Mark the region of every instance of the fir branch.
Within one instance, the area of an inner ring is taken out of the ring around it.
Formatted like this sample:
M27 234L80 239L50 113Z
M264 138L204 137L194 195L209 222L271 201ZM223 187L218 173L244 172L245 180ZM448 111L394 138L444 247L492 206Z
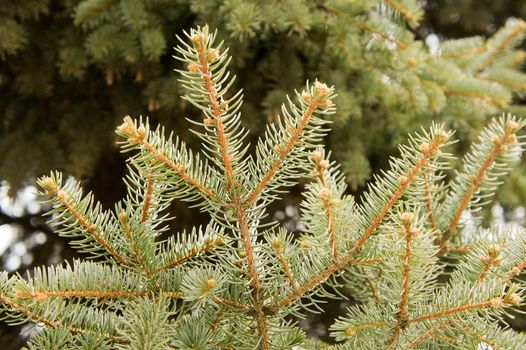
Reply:
M488 276L492 267L495 266L499 266L503 260L500 256L500 246L496 244L493 244L488 247L487 251L489 256L487 258L481 257L484 268L477 280L478 284L479 283L483 282Z
M0 294L0 302L8 306L12 309L30 318L31 320L42 323L49 327L56 328L60 326L60 323L53 321L49 319L36 314L31 311L27 308L22 306L4 295Z
M79 327L69 326L64 325L62 322L55 320L49 318L32 311L29 307L26 307L9 298L4 295L0 294L0 302L8 306L13 310L27 317L35 322L44 324L46 326L54 329L58 329L62 328L73 334L84 334L89 333L94 331L84 329ZM126 340L123 339L112 334L104 333L100 333L106 338L117 344L127 344ZM36 298L41 302L45 299ZM28 299L26 298L20 298L23 299ZM17 298L19 297L17 294Z
M238 220L238 225L241 236L245 254L248 265L250 278L250 283L252 290L251 294L254 301L254 308L256 313L257 323L257 329L261 338L260 340L261 350L270 350L270 341L268 333L268 329L266 315L264 311L264 307L263 292L256 266L256 262L249 225L246 213L242 206L240 198L236 198L233 204Z
M425 171L423 175L425 192L427 211L428 209L428 216L432 231L436 231L437 230L437 226L434 213L434 206L432 192L431 184L429 182L429 175L427 171Z
M402 347L405 349L413 349L429 340L434 338L440 335L441 331L445 328L449 328L451 322L450 321L446 321L446 322L441 323L429 329L423 334L417 338L413 341Z
M394 330L391 338L389 342L388 349L394 348L398 339L400 331L405 327L409 318L407 307L408 301L412 255L412 248L411 246L414 234L411 227L414 218L414 214L409 212L405 212L401 214L401 220L404 226L404 233L406 244L406 249L405 249L403 265L404 267L403 272L402 291L401 300L399 306L399 310L397 314L397 324Z
M144 259L143 254L138 248L134 237L132 236L134 235L128 221L128 217L126 211L121 211L118 216L121 224L122 225L131 246L132 250L136 256L142 268L150 279L156 283L159 283L153 279L154 273L150 267ZM140 219L144 218L144 210L143 213L143 217ZM148 193L146 198L148 198Z
M487 134L483 134L484 138L482 142L489 142L490 137L493 144L490 150L485 152L486 153L484 161L480 165L479 169L471 176L470 183L465 191L460 192L462 196L459 203L449 224L447 232L443 235L439 241L439 245L443 249L457 232L457 228L462 214L471 202L473 197L479 190L484 181L488 179L488 174L495 165L495 162L502 153L507 151L507 145L511 145L517 143L517 138L515 134L520 125L515 121L511 119L508 121L500 121L506 125L502 125L503 130L499 130L499 124L495 122L488 128ZM484 144L481 142L480 150L474 147L474 152L477 152L477 156L481 155ZM446 201L448 205L452 204L450 201ZM460 191L458 187L453 190ZM462 180L457 180L459 185ZM458 192L453 194L458 196Z
M16 297L22 299L34 299L40 302L47 300L49 298L92 298L99 299L97 298L116 299L128 299L146 296L149 292L137 291L121 291L117 290L111 291L83 290L75 289L77 290L61 291L54 290L30 292L24 291L16 291Z
M333 215L333 206L342 200L339 198L333 198L333 195L326 181L325 171L329 167L330 163L327 159L322 159L321 154L315 153L312 158L315 164L315 170L317 174L318 178L320 182L323 187L319 194L322 200L325 212L326 217L329 236L330 247L334 258L337 259L339 255L337 248L337 240L335 227Z
M526 23L520 20L511 20L506 23L506 27L512 27L510 31L504 32L507 28L502 30L505 35L504 38L498 38L500 39L496 47L491 49L490 55L486 59L478 68L478 72L480 73L487 69L495 60L503 52L507 49L522 35L523 35L526 29Z
M470 57L484 52L487 51L487 46L483 45L482 46L476 47L472 47L459 50L451 51L442 53L441 56L442 58L451 59L455 59L461 57L466 56Z
M293 289L295 288L295 284L294 280L290 271L289 265L284 255L283 254L283 245L282 245L280 240L278 237L274 237L271 243L275 250L284 272L290 285Z
M377 305L382 305L381 298L378 289L375 284L369 273L364 269L361 269L365 277L365 280Z
M385 327L391 327L392 325L388 323L380 322L377 322L373 323L368 323L351 327L347 328L346 331L347 336L350 337L363 330L368 328Z
M207 40L201 35L194 35L193 40L197 52L199 65L198 67L205 84L213 110L212 114L214 118L220 150L224 165L225 173L227 180L227 188L231 189L235 188L234 171L229 152L228 139L225 133L222 117L221 107L217 97L216 91L214 88L212 80L212 74L209 65L215 58L212 54L214 51L207 50L206 45L203 41Z
M407 48L407 45L404 43L389 35L385 33L375 29L363 22L357 21L356 20L356 25L361 29L363 30L379 36L388 41L394 44L403 50Z
M466 97L470 97L483 100L489 102L494 105L500 108L507 106L507 102L502 101L493 97L489 95L472 91L464 91L457 88L448 87L446 86L442 86L442 89L446 95L452 95Z
M181 256L177 256L172 260L163 264L163 265L157 268L157 272L158 271L166 270L180 265L188 260L205 253L210 252L225 244L225 239L221 236L206 241L200 246L194 247L185 254Z
M413 24L417 23L418 19L419 18L408 9L404 7L398 2L394 0L386 0L384 1L392 7L393 7L395 11L399 12L407 21L409 23Z
M144 147L144 149L151 153L154 158L158 160L179 175L184 182L196 189L206 198L213 200L217 202L221 202L218 195L190 175L184 166L177 164L166 156L164 153L149 142L146 133L146 127L141 124L138 128L129 116L127 116L124 121L117 129L119 133L127 138L127 141L130 146L138 145Z
M326 268L302 285L297 287L294 291L277 302L268 308L272 312L276 312L290 304L315 288L330 277L337 272L354 264L358 255L360 254L366 242L373 234L380 225L385 217L402 196L410 184L414 181L421 170L438 151L441 146L448 140L449 135L440 130L433 137L430 143L421 143L421 152L422 154L420 158L409 171L406 176L402 176L398 185L379 213L377 213L358 240L354 242L351 253L342 256L332 264Z
M374 233L385 217L404 193L408 187L415 179L417 175L421 170L429 161L431 157L435 155L443 144L449 137L447 134L439 132L432 141L431 144L426 145L422 144L422 156L406 176L400 180L400 184L389 200L384 206L381 212L377 214L373 221L367 228L362 236L354 245L354 250L359 252L363 247L370 236Z
M141 220L141 224L147 221L149 217L149 213L152 197L153 189L154 191L155 180L153 177L149 177L147 181L147 187L143 205ZM142 232L141 235L143 234Z
M512 294L504 298L498 297L482 302L473 304L469 304L463 305L440 311L428 314L412 319L407 322L414 323L423 322L447 316L474 310L477 310L489 308L501 308L507 305L516 305L520 299L517 294Z
M469 327L464 325L459 325L455 323L454 323L458 328L462 329L468 334L478 340L490 346L493 350L497 350L502 349L496 342L492 340L487 338L483 335L481 334Z
M331 99L333 89L322 83L316 82L314 91L304 91L301 96L302 100L308 105L299 119L297 127L290 126L286 129L289 137L284 146L278 144L274 145L274 149L278 154L278 158L266 169L264 174L250 194L243 199L243 205L249 205L256 201L278 172L291 153L293 151L315 113L318 109L322 112L332 105Z
M117 250L109 241L105 239L103 234L99 230L96 224L92 222L76 208L74 203L71 201L71 197L65 190L61 188L61 181L60 176L56 176L52 174L51 176L46 176L39 179L38 183L46 192L46 194L58 200L61 205L67 210L74 220L102 246L108 253L125 266L130 266L129 261L123 256Z

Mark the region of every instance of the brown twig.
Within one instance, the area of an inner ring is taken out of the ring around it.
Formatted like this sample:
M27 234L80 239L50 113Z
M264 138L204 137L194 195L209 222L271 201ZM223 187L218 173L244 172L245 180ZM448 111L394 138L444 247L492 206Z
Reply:
M155 182L154 178L149 178L147 182L147 187L144 200L141 219L141 223L143 223L147 221L149 213L149 211L151 203L152 195L154 187Z
M411 229L411 225L414 217L413 213L405 212L401 216L405 230L406 246L404 257L404 264L402 288L402 292L401 299L397 316L397 324L394 330L387 349L395 348L400 332L406 325L409 317L407 307L408 301L412 254L412 249L411 245L413 238L413 233Z
M180 176L182 180L199 190L206 197L211 199L215 201L220 201L218 196L211 190L189 175L185 168L176 164L176 163L167 157L165 155L144 139L139 139L135 142L137 142L143 146L147 150L163 163L175 172Z
M69 199L69 195L63 190L59 190L56 195L59 200L68 210L73 216L79 224L87 230L95 239L99 243L117 260L127 267L131 264L117 251L116 251L97 229L96 225L92 223L79 212L72 204Z
M204 46L202 40L204 39L200 36L195 42L196 49L198 54L199 68L208 93L213 112L212 112L217 130L217 134L221 155L225 169L225 174L227 181L227 189L234 189L234 184L235 184L233 167L228 148L228 139L226 135L223 123L221 109L214 86L213 86L211 74L209 67L210 61L209 53Z
M468 311L486 308L493 307L502 307L506 302L506 300L498 297L485 302L474 304L469 304L456 307L452 308L421 316L417 318L407 321L413 323L422 322L446 316L463 312Z
M319 105L314 98L303 115L297 128L294 129L290 138L284 147L280 147L279 157L272 164L260 182L248 196L243 201L244 204L250 204L257 200L263 191L279 170L281 166L295 146L295 145L316 109Z
M210 251L223 244L224 244L224 239L221 237L207 241L200 247L195 247L190 251L182 256L175 258L175 260L168 262L158 268L157 271L165 270L177 266L190 259L202 253Z
M427 171L423 173L424 180L424 184L426 200L426 204L428 209L428 215L431 225L432 230L435 232L437 231L437 227L435 218L434 213L433 207L432 190L431 185L429 182L429 175Z

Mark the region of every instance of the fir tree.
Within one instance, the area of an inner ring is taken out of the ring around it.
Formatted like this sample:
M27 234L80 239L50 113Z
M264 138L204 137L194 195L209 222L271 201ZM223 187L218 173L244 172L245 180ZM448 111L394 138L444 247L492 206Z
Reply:
M172 116L192 114L192 109L179 100L185 89L169 72L173 67L168 49L171 35L194 24L207 22L219 28L218 35L235 53L232 69L247 92L243 109L247 116L242 123L251 131L249 137L254 141L263 134L267 123L275 119L288 91L300 88L305 80L316 77L338 87L338 108L328 145L340 163L352 190L358 192L375 172L387 165L384 155L393 153L406 134L433 120L446 123L462 135L459 151L474 138L489 117L503 110L520 115L524 107L513 103L513 97L525 93L526 77L519 71L525 56L516 46L521 43L526 26L522 20L511 19L489 38L477 37L443 40L436 51L431 52L416 32L425 15L421 3L415 0L392 0L322 1L282 0L278 1L232 0L217 1L115 0L51 1L8 1L0 9L0 85L0 110L3 117L0 146L6 152L0 163L0 176L15 188L52 169L59 169L80 178L91 175L112 161L105 160L115 154L111 130L120 115L151 112L155 122L186 131L188 125ZM508 191L506 202L521 203L526 199L523 172L517 172L510 182L514 192ZM192 140L188 135L180 134L187 142Z
M78 260L69 265L38 268L26 278L0 273L0 298L6 322L17 323L32 320L44 328L27 346L31 349L285 349L360 349L475 348L516 349L526 346L526 338L502 325L504 314L522 303L524 284L514 279L526 266L526 241L524 228L516 226L481 228L476 214L487 203L511 165L519 161L523 147L523 136L517 134L526 122L508 115L492 120L464 158L462 169L450 181L446 174L450 168L452 133L439 123L412 135L390 162L390 168L375 179L358 203L347 193L344 176L320 145L335 112L333 88L316 81L282 106L279 119L268 128L253 150L246 141L247 132L241 125L242 91L232 91L233 80L228 69L230 58L206 27L192 30L181 41L176 57L186 68L179 70L186 100L203 114L192 131L200 140L203 152L194 153L178 137L167 136L162 128L152 129L147 120L126 118L117 129L123 151L128 153L127 197L111 211L102 210L90 194L83 196L79 183L56 172L39 179L43 197L52 204L51 220L59 234L69 238L73 246L98 260ZM290 317L308 310L323 311L322 296L341 298L349 294L361 301L330 327L337 344L331 346L309 341ZM303 233L298 237L274 224L263 225L267 207L302 177L310 178L302 208ZM185 201L211 216L208 226L166 237L170 222L165 210L172 201ZM454 268L447 282L440 278Z

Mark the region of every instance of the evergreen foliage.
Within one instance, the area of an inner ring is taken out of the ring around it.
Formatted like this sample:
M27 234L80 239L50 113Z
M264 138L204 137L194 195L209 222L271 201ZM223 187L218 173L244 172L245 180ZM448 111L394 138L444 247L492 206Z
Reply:
M526 346L526 337L505 327L503 316L523 302L524 284L515 278L526 266L526 231L520 226L481 228L476 214L494 192L509 168L520 160L525 138L518 133L526 122L507 114L490 122L464 158L461 170L450 180L444 176L450 169L452 134L440 123L413 135L399 149L400 156L391 158L389 170L376 177L358 203L347 193L344 175L319 145L336 111L334 89L320 82L310 83L282 106L280 115L252 149L239 119L243 94L232 89L234 78L230 76L228 51L215 42L216 34L199 27L186 33L176 51L185 68L179 71L185 99L203 114L192 130L201 140L202 152L196 153L161 128L152 129L148 120L126 117L118 129L122 152L129 152L128 196L111 211L103 211L90 194L83 196L78 182L56 173L40 178L41 195L52 205L51 220L59 235L68 237L76 248L91 255L96 261L78 260L71 264L39 268L25 277L0 272L0 298L5 322L16 324L30 319L44 328L27 346L31 349L309 349L480 349L517 349ZM341 298L349 294L360 301L330 327L337 345L326 345L310 341L290 317L310 310L323 312L323 297ZM267 207L302 176L310 178L302 208L303 233L298 237L274 224L263 224ZM175 200L185 201L211 216L209 226L166 237L170 218L165 215L167 206Z
M192 25L207 22L219 29L218 37L230 47L234 56L232 71L241 77L240 83L246 90L243 126L250 130L249 138L254 141L263 135L267 123L275 120L288 91L301 88L303 82L317 77L337 87L340 95L335 99L339 106L328 143L352 190L362 189L372 173L386 166L383 155L392 153L408 134L435 119L457 129L465 142L472 141L489 117L503 110L520 114L524 108L513 103L513 97L524 94L526 78L520 71L525 55L517 46L522 40L526 26L521 19L511 19L489 39L478 37L444 41L432 51L416 33L424 14L421 3L415 0L304 1L300 0L267 1L243 0L206 1L188 0L105 0L55 1L9 1L0 8L0 87L2 94L0 109L3 119L0 146L6 152L0 163L0 178L8 180L15 189L22 183L52 169L60 169L79 178L92 175L112 150L113 138L107 131L116 123L116 115L153 112L154 121L172 128L187 130L187 124L173 115L190 115L198 119L190 105L179 102L185 88L169 72L173 67L167 48L172 34ZM510 182L514 191L507 191L507 202L525 202L524 178L519 171ZM182 133L181 138L196 147L189 135ZM461 143L457 150L462 150L466 143Z

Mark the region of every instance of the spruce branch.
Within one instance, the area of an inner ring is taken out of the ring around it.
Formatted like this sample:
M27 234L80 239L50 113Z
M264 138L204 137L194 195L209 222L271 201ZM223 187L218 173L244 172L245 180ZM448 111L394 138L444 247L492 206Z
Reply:
M83 199L76 197L70 193L79 193L78 184L71 182L63 187L61 175L51 173L51 176L44 176L38 182L45 192L40 195L48 197L57 212L62 207L67 210L61 214L52 218L52 222L59 227L59 234L68 237L74 237L83 236L83 239L73 243L75 245L88 252L93 253L104 255L109 255L122 264L128 266L130 265L129 261L119 253L117 246L119 244L118 239L115 235L105 234L101 231L101 228L111 223L111 217L107 213L103 213L98 204L93 207L93 199L90 194ZM105 252L99 253L102 249Z
M418 23L423 13L419 5L416 5L415 1L405 0L400 1L394 0L385 0L385 3L392 7L396 12L400 13L409 24L413 26ZM410 8L414 8L417 10L415 12L411 11Z
M331 100L334 96L333 89L322 83L316 81L313 87L308 87L299 96L300 107L296 106L289 98L289 111L282 105L282 111L284 120L279 122L277 128L267 128L264 142L260 141L257 146L257 161L264 164L262 169L254 169L258 175L257 184L243 200L243 205L249 205L256 201L263 193L273 191L279 186L288 185L287 179L294 175L289 159L294 158L295 151L301 152L308 147L309 143L316 141L324 134L322 127L326 122L315 114L334 114L333 104ZM270 142L274 143L270 147Z
M477 310L491 308L501 308L507 305L517 305L520 301L520 297L516 294L511 294L505 298L499 297L488 300L483 302L472 304L468 304L459 306L449 309L447 309L436 312L418 317L414 319L407 321L411 323L423 322L438 318L474 310Z
M217 202L221 202L218 196L213 190L209 188L201 181L207 179L208 174L200 169L207 168L200 162L198 157L193 156L183 143L176 139L174 146L169 138L167 145L159 130L151 132L147 123L142 123L138 126L130 117L126 117L122 125L117 128L117 133L127 139L123 144L123 151L125 152L135 148L143 149L149 153L146 155L139 153L138 164L142 164L150 162L158 162L165 165L176 176L175 181L176 184L182 182L188 186L184 191L180 191L179 196L192 201L196 199L196 190L199 197ZM177 161L172 160L173 156Z
M348 267L354 263L368 240L380 225L385 217L402 196L406 190L429 160L437 155L440 147L447 143L450 135L437 127L428 135L429 139L418 136L414 138L410 148L403 149L403 159L412 163L410 168L406 170L406 166L401 167L401 161L396 159L392 160L392 172L387 174L385 179L379 179L365 196L366 203L361 209L364 214L369 216L370 223L366 226L363 233L352 245L351 253L343 255L333 263L326 267L302 285L297 287L295 291L284 297L268 308L273 312L285 307L310 292L334 274ZM370 217L372 213L376 213L374 217ZM380 192L379 187L385 191Z
M154 190L155 183L155 179L153 178L149 178L147 182L147 187L143 205L141 221L143 223L147 221L149 217L149 212L151 204L153 190Z
M399 310L397 314L397 324L388 345L388 349L394 348L398 339L400 331L405 325L409 317L407 308L410 283L410 277L412 258L412 241L415 234L411 227L415 216L412 212L403 212L401 215L401 220L404 226L404 233L406 244L403 263L404 267L403 273L402 290L401 300L399 306Z
M487 56L483 62L477 67L477 71L479 74L484 71L496 61L497 57L510 48L520 42L526 31L526 24L524 21L517 19L512 19L507 21L505 27L499 31L489 43L489 48Z
M444 227L444 220L448 220L445 234L439 240L440 247L444 248L457 232L457 227L464 211L471 205L475 208L485 203L480 201L488 197L487 193L492 193L498 184L496 179L506 173L508 163L512 163L518 154L509 149L520 143L516 133L523 126L510 116L499 120L495 120L482 132L478 143L474 145L471 152L465 158L465 171L459 174L442 207L440 213L442 220L441 227Z

